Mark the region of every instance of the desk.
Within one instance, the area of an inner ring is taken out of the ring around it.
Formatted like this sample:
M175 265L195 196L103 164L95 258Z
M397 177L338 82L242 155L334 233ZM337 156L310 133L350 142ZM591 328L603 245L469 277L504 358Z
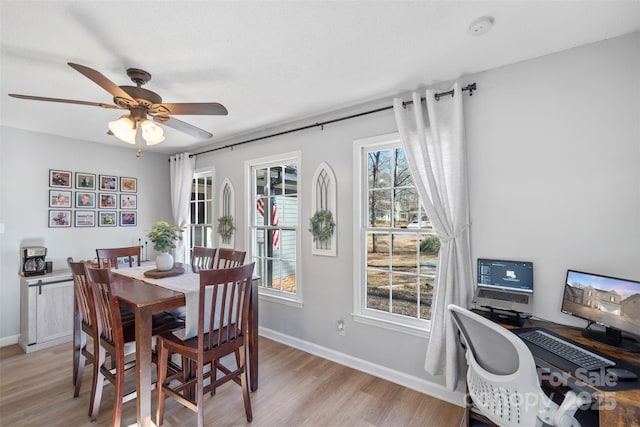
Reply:
M640 427L640 381L638 381L638 388L632 390L614 391L601 391L596 386L586 385L594 392L594 396L600 404L600 409L598 413L600 427ZM522 327L538 327L550 330L557 334L603 353L612 358L617 359L635 366L640 367L640 359L637 353L632 353L610 347L604 344L586 338L581 335L583 329L539 320L527 320ZM504 325L501 325L509 329L516 328L518 326ZM484 316L485 312L475 311ZM568 374L558 368L558 372ZM548 363L536 360L536 362Z
M152 314L181 307L185 304L185 294L179 292L143 282L121 274L114 270L113 293L119 300L121 306L134 313L135 317L136 355L136 361L137 419L140 426L151 426L152 352ZM248 369L250 390L255 391L258 386L258 281L255 277L252 283L252 290L250 304L249 335L248 346L249 358ZM74 322L74 337L80 337L79 322Z

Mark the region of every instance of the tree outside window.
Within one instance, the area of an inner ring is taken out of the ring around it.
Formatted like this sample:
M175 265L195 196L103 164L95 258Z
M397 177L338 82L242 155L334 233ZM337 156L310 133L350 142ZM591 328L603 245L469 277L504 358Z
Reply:
M380 315L401 318L407 318L427 321L431 316L431 305L440 243L422 206L409 170L404 152L400 147L394 146L382 148L376 147L362 151L366 158L366 175L363 180L366 197L366 222L362 228L362 245L367 249L363 277L365 285L362 308L369 315Z

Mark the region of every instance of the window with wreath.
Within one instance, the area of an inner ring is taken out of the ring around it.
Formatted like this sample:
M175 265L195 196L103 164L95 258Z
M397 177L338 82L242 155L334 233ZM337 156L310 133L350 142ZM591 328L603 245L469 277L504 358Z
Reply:
M354 156L358 177L353 180L357 186L354 193L359 195L357 206L360 222L356 225L359 250L356 256L356 270L354 311L356 315L356 320L369 321L383 326L421 333L429 326L431 307L440 243L423 208L397 135L384 136L359 140L354 145Z
M251 226L251 259L256 262L256 275L260 277L260 290L261 294L294 301L300 301L297 255L299 244L299 184L298 177L299 153L248 162L247 168L251 178L250 205L254 207L252 211Z

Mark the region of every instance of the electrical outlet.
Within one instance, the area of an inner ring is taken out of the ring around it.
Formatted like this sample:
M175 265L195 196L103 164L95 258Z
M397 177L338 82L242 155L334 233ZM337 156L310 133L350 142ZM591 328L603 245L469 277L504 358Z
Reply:
M338 334L342 336L346 336L346 332L345 327L344 320L341 319L337 321L337 328Z

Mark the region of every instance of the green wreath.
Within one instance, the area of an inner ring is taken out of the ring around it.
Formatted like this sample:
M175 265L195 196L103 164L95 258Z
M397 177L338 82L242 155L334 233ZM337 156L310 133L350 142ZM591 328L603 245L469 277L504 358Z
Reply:
M314 241L325 241L329 240L332 236L334 232L335 228L335 223L333 219L333 215L331 211L327 210L319 210L312 216L310 220L310 225L312 227L308 230L312 233Z
M218 226L217 230L219 235L225 240L230 239L235 229L233 218L231 215L226 215L218 218Z

